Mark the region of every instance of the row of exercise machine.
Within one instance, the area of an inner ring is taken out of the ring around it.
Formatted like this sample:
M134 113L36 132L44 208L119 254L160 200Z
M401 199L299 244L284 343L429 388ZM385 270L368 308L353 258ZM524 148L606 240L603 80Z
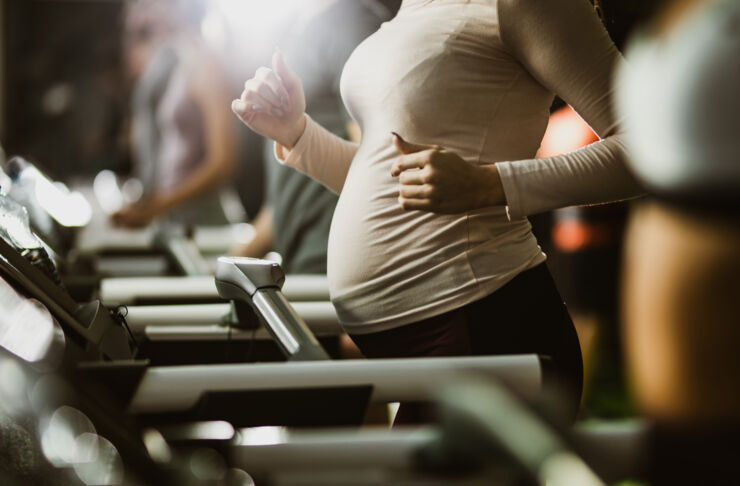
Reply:
M100 260L151 257L153 239L138 237L140 245L114 238L114 246L79 244L98 228L64 226L38 203L36 185L19 183L25 170L47 179L36 167L14 159L5 164L5 185L0 196L0 295L4 316L0 321L0 400L4 414L22 425L43 463L32 475L57 478L63 484L322 484L504 484L591 485L640 476L646 427L643 423L569 427L547 411L553 400L547 357L535 355L366 360L336 359L337 336L342 332L327 296L325 277L284 275L277 262L220 256L215 264L206 262L189 231L162 231L156 246L173 276L99 278ZM417 428L369 428L361 426L371 405L406 401L435 403L440 420ZM34 484L21 472L9 472L2 484ZM215 266L215 277L202 273Z

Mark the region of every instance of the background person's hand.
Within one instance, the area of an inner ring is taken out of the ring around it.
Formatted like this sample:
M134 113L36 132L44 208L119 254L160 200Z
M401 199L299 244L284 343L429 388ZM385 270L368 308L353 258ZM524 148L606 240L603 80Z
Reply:
M140 228L147 226L155 219L159 216L159 212L153 203L145 201L141 201L124 207L111 215L111 220L114 226L131 229Z
M289 149L293 147L304 131L306 122L305 115L306 101L301 81L286 65L280 52L276 51L273 55L272 62L272 69L262 67L257 70L254 77L245 82L245 88L240 97L232 102L232 110L247 126L260 135L270 138Z
M503 187L495 164L481 166L469 163L456 154L438 146L427 146L407 142L397 134L393 132L393 142L398 151L402 154L392 167L392 175L399 178L399 203L405 210L421 210L447 214L458 213L486 207L506 204Z

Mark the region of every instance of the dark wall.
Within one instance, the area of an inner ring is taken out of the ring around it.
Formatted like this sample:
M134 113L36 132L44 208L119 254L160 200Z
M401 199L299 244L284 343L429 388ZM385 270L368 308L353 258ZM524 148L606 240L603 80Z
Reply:
M400 7L402 0L379 0L379 2L385 5L390 11L394 13L397 12Z
M53 175L91 174L102 168L116 168L126 161L120 142L122 122L127 96L120 68L120 21L121 1L6 0L4 33L6 41L6 82L5 145L8 153L22 154L34 160Z
M622 49L629 38L636 28L639 28L652 18L654 15L667 0L600 0L600 4L604 13L605 19L605 25L611 37L617 46Z

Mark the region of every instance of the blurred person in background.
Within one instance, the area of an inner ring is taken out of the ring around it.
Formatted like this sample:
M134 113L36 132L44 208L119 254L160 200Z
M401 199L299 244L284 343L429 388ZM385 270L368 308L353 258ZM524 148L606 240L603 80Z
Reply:
M391 12L382 4L375 0L314 0L305 5L297 16L282 47L285 57L302 80L307 102L306 113L333 133L346 139L350 137L351 119L343 105L339 91L340 79L343 67L352 52L361 41L377 30L381 23L391 17ZM265 139L265 158L268 177L267 201L253 222L256 232L252 240L234 251L237 256L261 257L273 250L281 255L283 267L287 273L310 274L325 274L329 228L338 196L309 177L290 167L275 163L273 142Z
M740 316L740 137L740 92L740 3L735 0L672 0L649 28L636 37L627 51L630 68L620 71L617 103L627 121L625 139L631 149L633 171L653 195L632 213L626 242L623 311L628 365L636 399L644 414L654 422L651 485L725 485L738 483L737 460L740 456Z
M136 81L132 105L132 135L138 175L143 182L144 192L140 200L116 212L112 217L115 225L131 228L144 226L165 215L168 220L188 224L215 224L227 222L217 192L235 172L237 153L236 130L223 104L231 90L226 71L219 61L219 57L206 43L201 34L201 27L205 14L205 4L199 0L138 0L128 5L125 23L125 42L127 66L131 77Z
M138 1L126 4L124 15L124 65L130 81L133 85L131 101L130 144L135 163L133 168L134 176L142 183L144 196L148 198L155 189L162 134L157 117L160 103L177 64L177 56L174 50L167 42L172 33L165 2Z

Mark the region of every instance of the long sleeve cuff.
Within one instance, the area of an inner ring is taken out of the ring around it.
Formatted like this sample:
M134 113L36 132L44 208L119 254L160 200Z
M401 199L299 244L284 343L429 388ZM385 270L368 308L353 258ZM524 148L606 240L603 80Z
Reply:
M306 151L311 136L309 132L316 124L309 115L306 115L306 125L303 132L292 149L288 149L277 142L274 142L274 153L277 160L283 164L300 170L300 163L302 156Z
M358 148L357 144L345 140L331 133L306 114L306 128L294 147L290 150L276 143L275 148L275 156L281 163L294 168L316 180L337 194L341 191L353 158Z

